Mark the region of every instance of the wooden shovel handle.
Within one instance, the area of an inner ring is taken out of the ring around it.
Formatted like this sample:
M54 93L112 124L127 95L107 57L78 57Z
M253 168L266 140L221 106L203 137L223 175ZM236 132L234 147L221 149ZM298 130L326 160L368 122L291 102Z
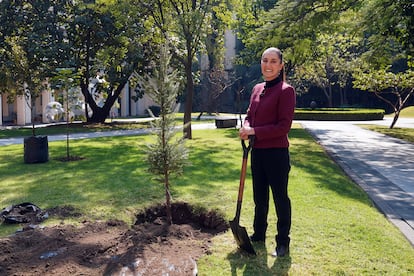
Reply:
M253 146L254 142L254 136L249 136L249 143L247 147L245 141L246 140L241 140L242 145L243 149L243 156L241 172L240 177L240 182L239 187L237 204L235 220L239 221L243 196L245 180L246 177L247 165L248 156L249 152Z

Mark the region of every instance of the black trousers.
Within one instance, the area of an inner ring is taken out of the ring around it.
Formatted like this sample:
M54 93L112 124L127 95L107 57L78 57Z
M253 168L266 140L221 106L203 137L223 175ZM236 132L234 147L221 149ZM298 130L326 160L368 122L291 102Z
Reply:
M269 206L269 188L271 189L277 217L277 234L275 237L277 245L285 245L289 246L290 240L289 236L291 225L291 203L288 194L288 180L290 168L290 158L288 148L272 148L268 149L253 149L251 156L251 165L253 185L253 192L255 207L255 213L253 226L255 235L259 237L266 237L267 221Z

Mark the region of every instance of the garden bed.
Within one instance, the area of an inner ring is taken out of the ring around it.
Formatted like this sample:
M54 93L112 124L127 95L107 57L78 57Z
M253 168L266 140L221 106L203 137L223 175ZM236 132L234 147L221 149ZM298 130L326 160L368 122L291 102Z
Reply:
M0 275L181 275L193 275L197 270L197 259L205 254L209 254L210 239L216 234L228 229L228 224L218 213L199 211L194 213L192 208L186 203L178 203L173 205L174 220L176 224L168 225L165 220L165 211L163 206L155 206L137 215L137 222L131 227L124 222L116 220L103 222L89 221L84 221L80 227L69 225L62 225L42 228L35 224L25 224L21 231L11 236L0 239ZM80 216L69 207L46 210L50 215L59 217Z

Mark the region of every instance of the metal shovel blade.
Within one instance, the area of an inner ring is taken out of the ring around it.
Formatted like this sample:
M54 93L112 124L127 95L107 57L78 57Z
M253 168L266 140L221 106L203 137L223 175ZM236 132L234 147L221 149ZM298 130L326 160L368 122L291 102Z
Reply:
M247 233L246 228L239 225L237 219L233 219L235 220L230 221L230 226L232 230L233 235L240 249L244 250L245 251L250 254L256 255L256 253L250 241L250 239Z

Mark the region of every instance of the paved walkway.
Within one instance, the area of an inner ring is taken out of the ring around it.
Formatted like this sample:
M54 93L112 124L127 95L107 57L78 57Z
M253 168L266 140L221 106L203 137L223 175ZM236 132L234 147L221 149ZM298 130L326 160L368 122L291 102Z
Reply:
M414 144L412 144L361 128L357 125L365 122L337 122L315 121L300 121L303 127L308 130L342 168L361 188L365 190L376 205L394 225L398 227L414 247ZM414 120L408 120L404 119L395 126L414 127ZM369 125L373 123L391 125L389 120L382 121L369 121Z
M380 121L358 122L296 121L308 130L342 168L360 187L364 189L376 205L392 223L398 227L414 247L414 145L371 131L358 127L358 124L377 124L389 126L391 122L390 118ZM82 139L96 137L131 135L138 135L148 132L148 130L125 130L121 131L100 132L81 134L70 134L70 139ZM414 128L414 119L407 119L399 118L396 127L407 127ZM0 139L0 145L23 144L23 138L11 138L9 139ZM205 124L192 124L193 129L215 128L214 122ZM66 139L66 135L49 135L48 140L53 141Z
M97 138L101 137L120 136L142 135L150 132L150 129L131 129L133 130L128 130L106 131L99 132L83 133L70 133L70 140L80 139ZM23 144L25 138L19 137L15 138L0 139L0 146L3 146L17 144ZM200 129L215 128L215 125L212 123L200 123L198 124L192 124L192 129ZM66 134L61 134L59 135L48 135L48 140L49 142L53 141L66 140Z

